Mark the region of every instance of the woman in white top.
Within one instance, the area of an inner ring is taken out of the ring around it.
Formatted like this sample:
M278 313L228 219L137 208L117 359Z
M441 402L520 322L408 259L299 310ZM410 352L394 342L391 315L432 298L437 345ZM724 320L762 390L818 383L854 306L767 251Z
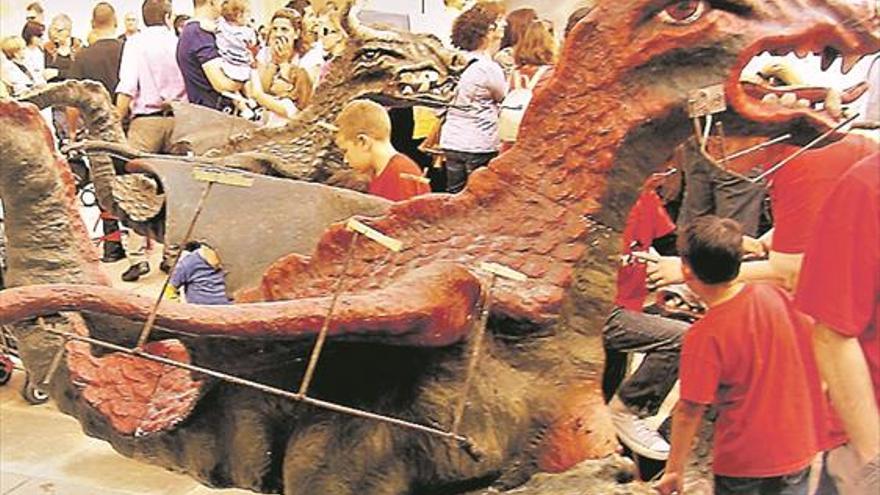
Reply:
M38 87L44 86L46 83L41 74L32 72L30 68L26 65L25 56L25 44L23 38L16 36L10 36L3 39L0 43L0 49L3 53L2 66L0 66L0 76L13 97L18 97L27 92Z
M304 61L302 38L302 16L294 9L282 8L275 12L270 23L269 43L262 58L258 54L258 70L252 74L250 92L251 96L258 104L266 109L264 123L268 126L280 126L285 124L310 102L313 92L313 79L304 68L296 63Z
M446 119L441 129L440 144L446 158L447 192L456 193L463 189L471 172L485 165L498 154L499 145L498 122L500 106L507 92L507 81L503 70L492 58L498 50L504 28L503 11L493 3L478 3L461 15L453 24L452 41L456 46L467 51L471 61L460 77L453 106L448 109Z
M45 27L43 24L33 21L28 21L23 28L21 36L25 43L23 58L24 64L34 76L38 76L44 80L50 80L57 76L58 72L57 69L46 69L46 58L43 49Z

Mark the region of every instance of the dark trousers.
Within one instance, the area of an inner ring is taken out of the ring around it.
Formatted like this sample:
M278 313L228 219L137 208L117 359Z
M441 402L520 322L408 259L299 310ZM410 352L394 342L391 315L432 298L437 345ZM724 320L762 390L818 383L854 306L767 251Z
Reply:
M683 228L696 218L711 214L724 218L734 219L742 225L744 233L751 236L757 235L766 192L763 184L756 184L729 173L710 163L700 152L697 144L691 140L685 147L683 169L685 179L684 194L678 220L678 228Z
M714 495L807 495L810 466L800 471L788 475L766 478L741 478L716 475L714 479Z
M499 154L497 152L479 153L472 153L446 150L444 153L446 158L445 162L447 179L447 192L452 193L457 193L463 190L467 183L469 175L475 170L486 165Z
M662 403L678 379L679 359L683 337L689 327L687 323L664 317L633 311L618 307L610 315L603 330L603 342L606 354L606 362L603 377L603 391L607 403L616 391L620 400L634 413L642 417L648 417L657 414ZM638 352L647 354L638 369L627 379L623 381L626 369L627 353Z

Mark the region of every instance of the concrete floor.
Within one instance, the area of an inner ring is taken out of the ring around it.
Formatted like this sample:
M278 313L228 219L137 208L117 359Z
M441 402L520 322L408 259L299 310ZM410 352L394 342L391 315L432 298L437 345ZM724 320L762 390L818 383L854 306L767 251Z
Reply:
M24 372L16 370L10 382L0 388L0 495L127 495L144 494L167 495L248 495L254 492L239 490L216 490L205 487L187 476L170 472L158 467L132 460L118 454L106 442L85 436L76 420L59 412L52 403L34 406L24 401L19 393L24 381Z

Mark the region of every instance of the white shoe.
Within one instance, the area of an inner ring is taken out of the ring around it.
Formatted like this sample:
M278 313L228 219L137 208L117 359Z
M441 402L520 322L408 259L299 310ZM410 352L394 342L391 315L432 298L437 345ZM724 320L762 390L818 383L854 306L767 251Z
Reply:
M621 411L612 408L611 418L619 438L624 445L640 456L664 462L669 457L670 446L660 434L637 416L627 411Z

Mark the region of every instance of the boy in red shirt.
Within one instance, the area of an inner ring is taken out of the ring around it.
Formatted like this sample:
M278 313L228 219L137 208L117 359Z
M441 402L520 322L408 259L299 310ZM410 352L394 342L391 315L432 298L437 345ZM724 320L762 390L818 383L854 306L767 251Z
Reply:
M615 306L603 329L603 344L606 354L605 368L603 372L603 391L612 413L612 422L622 443L638 455L660 461L666 460L670 449L666 440L643 419L657 414L664 400L677 380L682 337L689 327L685 322L643 312L643 305L647 296L645 264L632 260L632 251L646 251L655 240L673 232L676 228L656 191L657 186L665 176L658 174L650 177L628 215L622 237L623 259L630 258L618 268ZM646 355L635 372L624 380L623 375L627 366L627 353L640 352Z
M707 407L713 404L719 408L715 425L713 456L716 494L807 495L810 464L818 449L813 409L818 381L810 375L809 335L810 320L795 310L787 294L777 286L766 284L744 284L736 282L742 257L742 229L736 221L708 216L697 219L679 235L683 274L687 284L709 307L707 314L692 326L684 339L680 365L681 394L673 419L671 450L664 476L655 487L662 494L683 493L683 472L692 443Z
M400 201L431 191L427 183L420 180L421 170L412 160L397 151L391 143L391 123L387 111L381 106L374 102L366 100L355 100L346 106L336 120L338 131L335 143L344 151L346 162L355 170L370 176L369 193L394 201Z

